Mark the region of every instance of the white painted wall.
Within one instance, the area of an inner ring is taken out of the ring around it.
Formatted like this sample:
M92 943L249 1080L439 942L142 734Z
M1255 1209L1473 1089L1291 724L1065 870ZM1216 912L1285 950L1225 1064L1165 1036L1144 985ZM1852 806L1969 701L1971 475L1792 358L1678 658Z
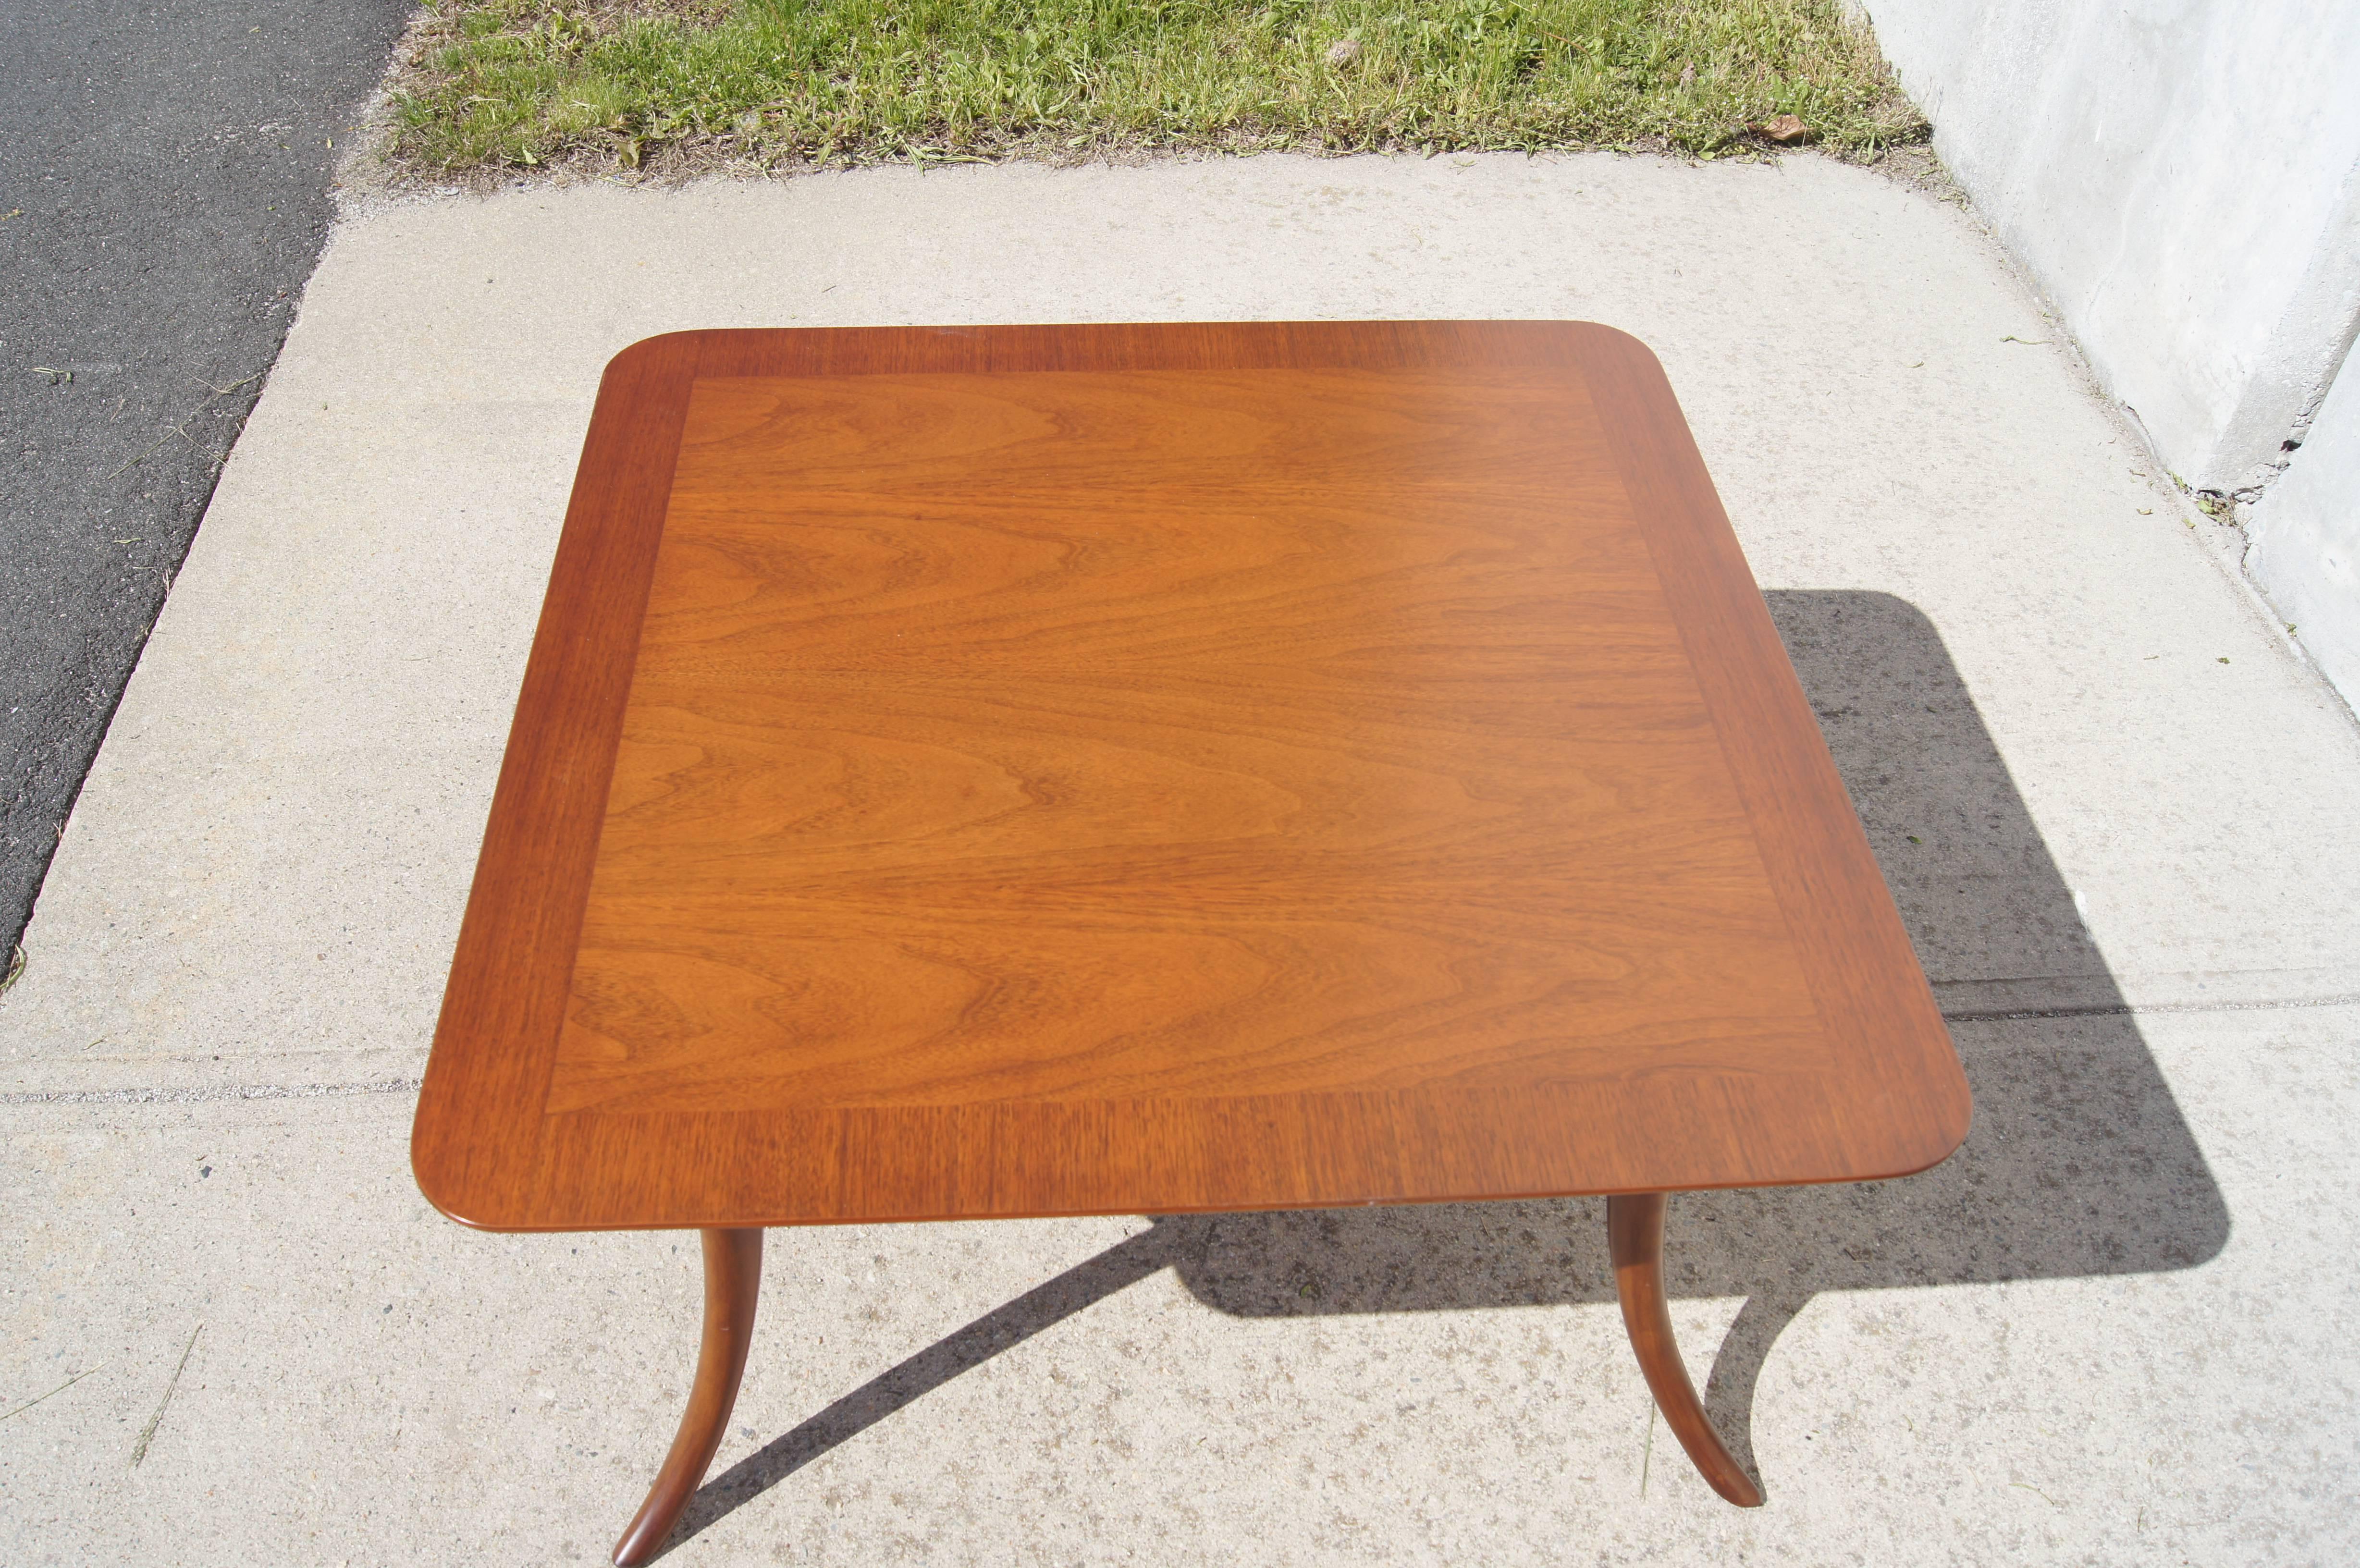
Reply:
M1933 123L1935 149L2062 315L2106 389L2134 412L2166 463L2190 485L2253 500L2253 572L2348 699L2360 707L2360 589L2353 576L2360 506L2360 372L2338 373L2360 327L2360 0L1860 0L1905 88Z
M2360 321L2360 4L2351 0L1866 0L1865 8L1906 89L1933 122L1936 150L2058 307L2110 391L2135 410L2161 454L2191 486L2231 492L2253 485L2278 461L2281 444L2324 393Z
M2332 681L2360 709L2360 358L2348 358L2304 441L2282 476L2248 512L2252 548L2245 563Z

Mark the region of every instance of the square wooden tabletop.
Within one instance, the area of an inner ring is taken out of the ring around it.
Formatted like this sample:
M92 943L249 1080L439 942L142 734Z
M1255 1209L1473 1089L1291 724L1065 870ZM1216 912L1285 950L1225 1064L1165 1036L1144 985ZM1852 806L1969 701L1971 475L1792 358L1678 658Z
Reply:
M1880 874L1659 365L1633 338L1579 322L1393 322L707 332L649 339L614 360L600 389L454 960L413 1138L418 1179L445 1213L495 1229L693 1226L1219 1209L1666 1190L1892 1177L1938 1162L1964 1137L1970 1104L1957 1059Z

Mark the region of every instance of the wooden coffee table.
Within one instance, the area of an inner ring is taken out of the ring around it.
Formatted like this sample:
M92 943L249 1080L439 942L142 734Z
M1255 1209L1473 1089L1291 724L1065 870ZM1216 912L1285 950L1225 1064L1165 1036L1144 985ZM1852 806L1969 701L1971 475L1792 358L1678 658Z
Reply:
M708 1276L704 1350L681 1432L616 1561L651 1556L712 1459L743 1371L765 1226L1604 1194L1625 1323L1662 1413L1710 1484L1735 1504L1761 1499L1708 1424L1674 1347L1658 1262L1667 1191L1890 1178L1940 1161L1969 1125L1967 1085L1905 931L1663 374L1644 346L1606 327L1550 321L722 331L652 338L618 355L602 383L465 915L413 1137L420 1185L453 1219L501 1231L701 1226Z

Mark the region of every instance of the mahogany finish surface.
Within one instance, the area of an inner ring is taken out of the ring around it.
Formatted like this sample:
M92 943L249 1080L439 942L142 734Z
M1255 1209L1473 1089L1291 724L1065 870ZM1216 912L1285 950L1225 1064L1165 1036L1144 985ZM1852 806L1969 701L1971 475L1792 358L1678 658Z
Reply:
M650 339L617 356L602 384L458 947L413 1138L418 1179L445 1213L494 1229L696 1226L1294 1206L1767 1184L1897 1176L1938 1162L1963 1138L1970 1106L1956 1056L1841 783L1659 366L1634 339L1591 324L1439 322L719 332Z

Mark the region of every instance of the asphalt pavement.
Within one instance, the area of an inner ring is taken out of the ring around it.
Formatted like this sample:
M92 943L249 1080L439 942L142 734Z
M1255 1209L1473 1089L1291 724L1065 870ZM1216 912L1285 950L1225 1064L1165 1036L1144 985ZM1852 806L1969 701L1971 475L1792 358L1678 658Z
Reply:
M0 7L0 961L16 946L81 785L238 433L264 383L332 219L332 171L413 6L410 1L25 0Z

